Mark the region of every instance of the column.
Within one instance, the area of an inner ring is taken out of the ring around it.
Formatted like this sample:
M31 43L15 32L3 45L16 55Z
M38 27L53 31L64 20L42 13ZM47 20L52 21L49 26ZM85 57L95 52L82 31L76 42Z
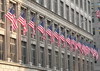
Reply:
M18 23L18 29L19 27L17 34L17 48L18 52L17 50L18 60L21 65L22 61L22 54L21 41L21 24ZM18 3L17 11L19 12L17 12L18 16L17 17L21 16L20 15L20 5L22 4Z
M62 48L60 43L60 46L58 47L59 49L58 53L59 51L59 70L62 71L62 59L61 55L62 57L61 48ZM59 25L59 35L61 32L61 25ZM61 39L60 42L61 43Z
M47 0L44 0L44 7L47 7Z
M66 41L65 53L65 67L64 71L68 71L68 53L67 55L68 51L67 53L68 48L67 50L68 46L67 48L67 43ZM65 29L65 38L67 38L67 33L68 35L67 30L67 29Z
M6 28L5 26L6 30L5 41L6 41L5 44L5 54L6 52L5 57L5 59L6 57L9 63L11 61L10 54L10 33L11 35L10 28L10 21L7 19L5 19L6 25L5 24ZM9 3L9 1L6 1L6 12L7 12L10 6Z
M70 57L70 71L73 71L73 56L71 52Z
M70 53L70 67L71 69L69 70L73 71L73 54L71 50ZM72 31L70 31L70 36L72 33Z
M49 68L49 62L48 49L48 40L47 35L49 34L46 34L45 47L45 55L46 63L46 67ZM45 20L46 26L45 24L45 29L49 29L47 27L47 17Z
M80 64L80 70L83 71L83 55L81 55L80 58L80 62L81 66Z
M70 2L69 7L69 20L71 23L71 1L68 2Z
M36 64L38 66L40 66L40 59L39 61L40 57L40 45L39 36L39 32L40 31L36 30L36 35L37 33L36 37L37 35L36 40L37 38L36 44L37 42L36 51L36 61L37 59ZM36 26L38 26L39 20L39 14L40 16L39 12L37 15L37 19L36 24L37 22Z
M31 30L29 26L27 26L28 31L27 34L27 39L28 37L27 42L27 60L28 64L32 65L31 60ZM30 10L29 8L27 14L28 12L27 17L28 22L29 22L31 18L30 17Z
M64 7L64 18L67 19L66 16L67 12L66 14L66 0L63 1Z
M37 3L39 3L39 0L36 0Z
M56 0L58 1L58 15L60 15L60 0Z
M51 0L51 11L54 11L54 6L53 8L54 4L54 0Z
M48 68L47 62L48 56L47 58L48 54L48 48L47 44L47 40L48 39L44 40L45 44L44 45L44 67L47 67ZM46 30L47 26L46 28L47 24L47 18L44 19L45 23L45 27L44 27ZM46 35L46 39L47 38L47 34L44 35Z
M56 69L56 63L55 50L55 46L53 42L52 47L52 66L54 69L55 71ZM54 32L54 20L53 22L53 28L52 26Z

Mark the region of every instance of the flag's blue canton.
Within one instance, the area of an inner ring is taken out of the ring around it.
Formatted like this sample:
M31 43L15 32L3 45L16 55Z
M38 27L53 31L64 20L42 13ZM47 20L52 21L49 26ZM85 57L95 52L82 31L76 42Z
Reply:
M52 32L52 25L51 25L47 28L50 29Z
M13 7L8 11L12 14L16 13L15 12Z
M55 33L56 31L59 35L59 28L55 29Z
M25 13L23 13L25 12L21 13L21 17L25 19Z
M67 38L71 39L71 35L67 35Z
M100 7L98 7L98 10L100 10Z
M31 21L35 22L34 21L34 16Z
M39 25L43 27L44 27L44 22L42 21Z

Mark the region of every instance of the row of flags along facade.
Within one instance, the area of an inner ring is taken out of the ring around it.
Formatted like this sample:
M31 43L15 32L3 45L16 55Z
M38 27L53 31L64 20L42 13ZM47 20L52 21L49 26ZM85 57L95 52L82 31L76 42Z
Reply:
M54 38L56 38L58 42L58 46L60 46L60 41L64 42L63 43L63 47L66 47L65 42L67 42L70 47L71 52L72 50L76 51L78 48L80 52L85 55L89 55L91 52L94 58L95 57L97 60L98 58L98 51L93 45L91 48L90 44L86 44L86 43L87 42L83 43L80 41L77 42L76 39L76 37L73 37L72 39L71 35L67 35L67 38L65 38L64 34L65 36L65 32L61 32L61 35L59 32L59 28L56 28L54 31L54 33L52 29L52 24L49 26L47 30L45 30L45 25L44 21L41 21L39 25L37 26L37 30L43 34L43 38L45 41L46 37L46 33L47 34L50 36L51 42L52 43L54 43ZM5 16L6 16L7 20L8 18L12 23L12 30L14 30L18 29L18 26L17 22L19 22L21 24L24 29L23 30L23 34L25 35L28 30L27 31L27 26L25 25L27 25L25 17L25 13L23 12L21 13L18 19L16 19L14 8L13 7L11 8L10 9ZM33 29L33 37L35 35L36 31L35 26L34 17L29 21L28 25Z

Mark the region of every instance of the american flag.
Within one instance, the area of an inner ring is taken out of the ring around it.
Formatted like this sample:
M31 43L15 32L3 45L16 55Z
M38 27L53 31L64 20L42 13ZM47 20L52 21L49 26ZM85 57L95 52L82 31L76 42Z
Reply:
M83 42L82 47L82 54L83 54L87 53L85 51L85 46Z
M35 29L34 25L35 27L34 17L33 17L28 24L33 30L33 32L32 36L36 35L35 34Z
M68 35L66 41L70 46L71 43L71 35Z
M43 39L45 40L46 38L44 25L44 21L41 21L37 28L43 35Z
M58 41L59 37L59 28L55 29L54 33L53 34L54 36Z
M79 42L78 40L77 46L81 53L82 53L82 46L81 42L82 44L81 39Z
M95 51L96 52L93 44L91 48L91 52L94 58L95 55Z
M91 50L91 52L94 58L96 58L97 61L99 57L98 50L96 47L92 47Z
M100 18L100 7L98 7L98 10L96 12L96 17L99 18Z
M63 47L65 47L65 32L61 32L60 38L63 42Z
M5 16L12 22L12 31L17 29L18 28L16 16L15 18L15 11L13 7L12 7Z
M87 56L90 52L89 44L86 44L86 54Z
M88 43L88 54L90 54L90 47L91 47L90 43Z
M69 44L71 51L73 50L71 42L71 35L67 35L66 43L67 42Z
M91 47L91 52L92 56L94 53L94 49L95 48Z
M25 15L24 11L23 14L22 12L19 18L18 17L18 21L21 25L22 23L23 29L24 27L23 34L25 35L27 31L26 22Z
M65 41L65 36L64 38L65 32L62 32L60 36L60 38L64 43Z
M98 48L95 47L94 53L94 57L95 57L97 61L99 56L98 53Z
M77 48L77 46L76 37L74 37L71 39L71 43L74 47L75 52Z
M51 37L51 41L53 44L54 40L52 29L52 25L50 25L47 30L46 33Z
M86 41L84 43L84 52L86 56L89 52L88 47Z
M59 28L57 28L57 30L56 28L53 34L53 35L58 41L58 47L60 44L60 37L59 32Z

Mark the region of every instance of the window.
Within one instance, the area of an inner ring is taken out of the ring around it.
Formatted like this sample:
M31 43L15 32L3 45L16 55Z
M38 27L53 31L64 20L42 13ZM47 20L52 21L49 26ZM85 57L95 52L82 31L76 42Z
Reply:
M52 51L50 50L48 50L48 56L49 60L48 58L49 62L48 60L49 64L49 68L51 68L52 64Z
M84 9L83 8L83 0L80 0L80 8Z
M86 0L84 0L84 10L87 11L87 4Z
M71 18L73 25L74 23L74 9L71 9Z
M90 9L91 11L90 5L90 1L88 1L88 12L90 15Z
M86 32L88 30L87 19L85 17L85 24Z
M66 5L66 17L69 22L69 7L70 6Z
M80 4L78 2L78 0L76 0L76 5Z
M47 8L50 9L51 9L51 0L47 0Z
M15 62L16 60L16 40L12 38L10 38L10 55L11 61Z
M40 47L40 63L43 68L44 66L44 48L42 47Z
M79 25L79 14L80 13L76 12L76 23L78 27Z
M59 69L59 57L58 52L55 52L56 62L56 68Z
M81 16L81 28L84 28L83 22L84 23L82 14Z
M93 28L93 35L95 35L95 28Z
M39 0L39 5L40 3L43 7L44 3L44 0Z
M26 10L26 9L22 7L21 8L21 13L23 13L24 11L25 15L25 20L26 18L26 13L27 15ZM23 29L25 28L21 25L21 35L24 35Z
M81 68L80 64L81 66L80 61L80 59L78 57L78 71L81 71L80 66Z
M4 1L6 0L0 0L0 19L3 21L5 21L5 2Z
M32 44L31 45L31 56L32 64L35 65L37 64L35 63L36 61L36 45Z
M58 5L57 0L54 0L54 11L56 14L58 10L58 6L56 5Z
M5 53L4 46L4 36L0 35L0 60L4 60L4 51Z
M27 53L26 42L22 41L22 60L23 64L26 64Z
M75 71L75 57L73 57L73 71Z
M93 24L95 20L94 19L93 17L92 20Z
M89 21L89 31L91 34L91 30L92 26L91 25L91 21Z
M63 3L64 2L60 1L60 14L63 18L64 9L63 8Z
M70 56L68 54L68 71L72 71L70 69Z

